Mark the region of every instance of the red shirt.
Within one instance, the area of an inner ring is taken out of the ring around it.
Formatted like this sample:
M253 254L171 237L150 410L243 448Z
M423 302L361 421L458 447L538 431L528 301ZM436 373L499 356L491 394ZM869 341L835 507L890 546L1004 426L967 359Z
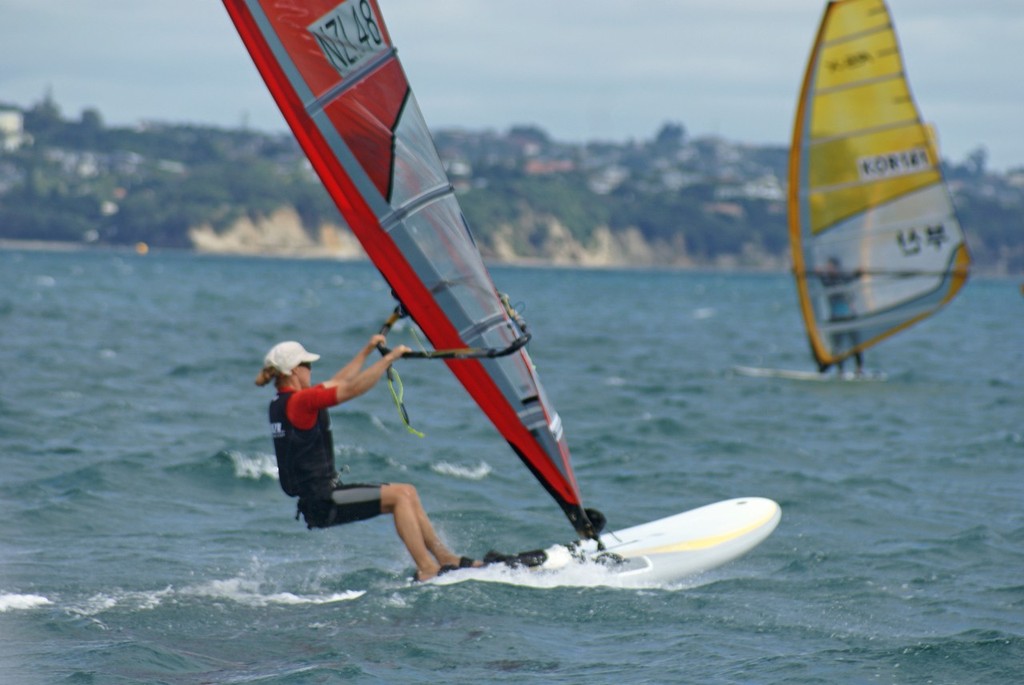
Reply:
M287 402L286 413L288 419L298 430L311 430L316 423L319 411L333 406L338 405L336 388L327 388L322 383L312 387L294 392L293 397Z

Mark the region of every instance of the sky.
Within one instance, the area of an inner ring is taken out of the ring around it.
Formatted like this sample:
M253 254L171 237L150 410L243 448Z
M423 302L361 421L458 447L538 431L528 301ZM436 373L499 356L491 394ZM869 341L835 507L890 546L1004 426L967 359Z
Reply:
M429 127L505 131L515 125L536 125L560 142L647 140L666 123L682 123L691 137L712 135L752 145L788 145L797 96L809 51L826 2L821 0L379 0L386 23ZM0 0L0 102L29 108L50 92L66 118L77 118L86 107L98 110L107 126L153 121L284 132L287 128L219 0ZM936 125L943 156L957 163L983 147L989 169L1001 171L1024 166L1024 138L1019 131L1024 114L1024 1L1010 0L889 0L915 99L925 119Z

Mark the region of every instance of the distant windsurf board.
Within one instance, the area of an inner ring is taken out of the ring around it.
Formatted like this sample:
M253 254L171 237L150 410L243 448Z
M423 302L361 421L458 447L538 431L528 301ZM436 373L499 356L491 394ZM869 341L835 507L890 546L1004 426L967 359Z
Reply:
M863 371L859 373L848 371L833 373L802 370L739 366L734 366L733 370L736 374L749 377L764 378L776 378L789 380L817 382L844 381L884 381L887 377L885 373L874 371Z

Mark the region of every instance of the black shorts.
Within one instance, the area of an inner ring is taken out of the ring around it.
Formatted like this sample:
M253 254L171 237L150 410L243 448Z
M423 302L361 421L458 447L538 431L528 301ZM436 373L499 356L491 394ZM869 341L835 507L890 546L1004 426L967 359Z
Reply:
M298 508L309 528L323 528L372 518L381 514L381 484L372 484L354 483L354 484L338 484L331 493L330 499L299 498Z

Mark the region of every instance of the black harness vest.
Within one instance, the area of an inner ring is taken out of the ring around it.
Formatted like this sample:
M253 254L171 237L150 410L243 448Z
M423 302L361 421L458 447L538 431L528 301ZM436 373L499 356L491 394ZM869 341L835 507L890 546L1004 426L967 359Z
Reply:
M315 425L310 430L298 430L287 418L286 407L294 392L285 392L277 395L269 406L269 417L279 473L280 484L286 494L304 499L329 499L338 475L334 466L334 451L330 417L326 409L320 411Z

